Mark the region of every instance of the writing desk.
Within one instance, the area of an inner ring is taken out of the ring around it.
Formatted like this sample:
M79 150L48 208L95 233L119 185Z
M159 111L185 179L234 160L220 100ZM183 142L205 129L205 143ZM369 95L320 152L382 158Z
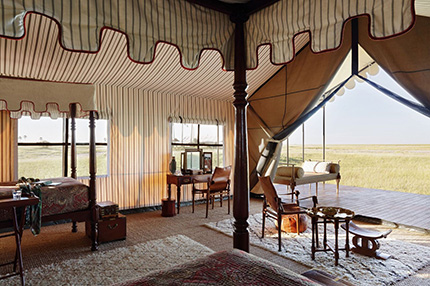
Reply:
M8 265L13 264L13 273L8 274L0 277L0 280L14 276L20 275L21 283L23 285L25 285L25 281L24 277L22 257L21 242L22 235L23 231L23 227L25 222L25 210L27 206L35 205L39 202L39 198L35 197L22 197L18 201L11 198L0 199L0 209L12 209L13 216L12 217L13 228L14 232L10 234L1 235L0 238L11 236L15 236L16 246L16 251L15 258L13 261L0 265L0 266L4 266ZM17 211L18 207L20 211L20 220L18 223ZM17 272L17 262L19 267L19 272Z
M176 185L177 189L177 212L179 215L180 211L181 186L183 185L192 184L194 179L201 181L207 181L211 176L211 174L191 175L181 175L167 174L168 195L168 199L170 202L171 198L171 186L172 184Z

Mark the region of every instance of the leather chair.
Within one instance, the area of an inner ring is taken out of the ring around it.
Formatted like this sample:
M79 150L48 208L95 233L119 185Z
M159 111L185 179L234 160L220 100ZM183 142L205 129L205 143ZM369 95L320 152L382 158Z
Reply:
M270 178L270 177L259 177L260 185L264 192L263 210L262 227L262 238L264 238L265 225L265 221L266 217L276 219L278 224L278 244L279 246L278 251L281 251L281 237L282 215L296 215L296 224L297 234L299 234L299 218L300 214L306 214L306 209L299 206L299 196L300 192L296 190L291 193L287 193L283 195L295 195L296 199L295 202L291 202L287 203L283 202L279 196ZM313 205L315 208L318 202L316 196L313 196L300 199L301 200L312 198L313 202Z
M222 207L223 196L226 195L228 196L228 214L230 214L230 181L231 165L223 168L216 167L211 177L206 181L207 185L205 189L198 189L195 184L203 182L196 179L193 180L192 197L192 211L194 214L195 194L203 194L206 198L206 219L208 216L209 203L212 201L212 208L214 208L214 204L215 196L219 195L220 199L220 206Z

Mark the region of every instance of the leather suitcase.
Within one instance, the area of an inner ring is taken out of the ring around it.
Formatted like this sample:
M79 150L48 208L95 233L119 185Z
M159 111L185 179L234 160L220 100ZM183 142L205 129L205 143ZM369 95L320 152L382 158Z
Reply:
M117 218L113 218L101 220L98 221L98 243L108 242L117 240L121 240L126 238L126 216L119 213ZM89 221L86 221L86 233L89 238L91 235L91 226Z
M101 202L98 202L96 205L98 209L100 219L113 218L117 217L119 212L119 208L118 204L115 203L110 201L105 201Z

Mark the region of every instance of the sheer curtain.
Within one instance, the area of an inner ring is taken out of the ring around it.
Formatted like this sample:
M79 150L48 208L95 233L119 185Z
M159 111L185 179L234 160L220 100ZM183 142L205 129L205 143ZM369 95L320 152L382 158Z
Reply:
M0 111L0 182L11 181L15 179L15 165L17 158L17 151L16 147L17 135L17 119L11 119L8 111Z

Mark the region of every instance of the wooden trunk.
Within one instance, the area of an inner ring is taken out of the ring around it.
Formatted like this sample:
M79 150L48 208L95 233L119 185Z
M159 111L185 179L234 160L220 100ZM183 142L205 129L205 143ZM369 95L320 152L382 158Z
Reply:
M108 242L117 240L126 239L126 216L119 214L117 218L106 219L98 221L98 240L97 238L98 243ZM89 220L86 223L86 232L87 236L91 237L91 226Z
M297 229L296 224L297 215L283 215L282 221L281 230L288 233L297 233ZM299 231L300 233L304 232L307 228L308 217L304 214L300 214L299 217ZM276 227L278 227L277 222L278 221L275 221Z

